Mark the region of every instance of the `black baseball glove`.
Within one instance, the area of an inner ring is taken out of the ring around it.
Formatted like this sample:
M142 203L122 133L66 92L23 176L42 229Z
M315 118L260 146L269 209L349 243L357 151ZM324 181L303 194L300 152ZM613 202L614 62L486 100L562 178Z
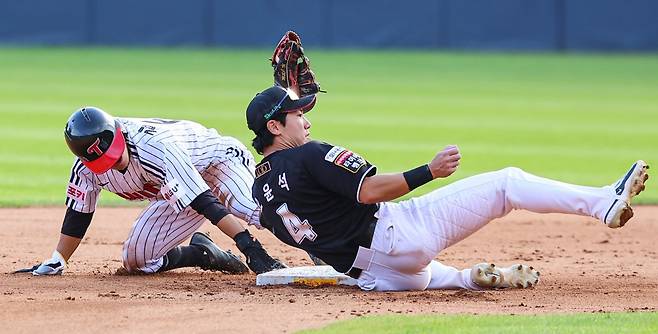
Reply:
M257 274L268 272L277 269L287 268L287 266L280 261L271 257L262 246L259 241L254 238L249 232L246 230L237 234L234 239L238 248L246 257L246 263L251 270Z
M310 61L304 54L299 35L292 31L288 31L284 35L276 47L271 59L271 63L274 69L274 80L277 85L292 91L299 97L315 94L319 92L325 92L320 89L320 85L316 80L315 75L310 68Z

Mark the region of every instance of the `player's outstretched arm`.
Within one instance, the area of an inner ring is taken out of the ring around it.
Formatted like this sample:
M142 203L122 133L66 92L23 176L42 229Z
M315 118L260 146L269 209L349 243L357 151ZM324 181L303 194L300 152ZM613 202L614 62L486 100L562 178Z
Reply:
M70 236L64 234L60 234L60 238L56 249L52 254L51 258L47 259L31 272L34 276L52 275L60 275L67 267L67 262L79 245L82 239Z
M79 245L83 239L63 234L60 234L60 238L57 246L56 251L59 252L65 261L68 262L68 261Z
M410 190L402 173L395 174L382 174L366 177L363 182L360 188L358 202L366 204L372 204L392 200L407 194Z
M361 186L358 199L360 203L370 204L393 200L402 196L414 189L436 178L442 178L447 177L454 173L458 167L461 156L457 146L451 145L446 147L435 156L430 163L403 173L374 175L365 178Z
M62 273L67 266L68 261L79 245L87 230L91 222L94 212L86 213L79 212L67 207L67 209L62 226L59 241L56 248L53 252L50 258L31 268L24 268L15 272L31 272L34 276L49 275L57 275Z
M263 247L260 242L249 233L243 226L237 218L230 214L224 217L217 223L217 227L224 233L235 241L238 248L245 256L248 267L253 271L258 274L286 267L282 262L271 257Z

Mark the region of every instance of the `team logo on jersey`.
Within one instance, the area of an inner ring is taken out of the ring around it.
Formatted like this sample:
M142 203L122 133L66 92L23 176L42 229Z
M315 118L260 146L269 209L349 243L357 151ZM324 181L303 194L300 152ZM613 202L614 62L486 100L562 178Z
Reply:
M341 167L353 173L357 173L359 169L365 165L366 163L365 159L353 152L344 148L336 146L331 149L325 156L325 160L332 162L336 165Z
M257 166L255 170L255 174L256 178L258 178L263 175L271 171L271 167L269 161L266 162Z
M165 200L167 200L172 206L176 204L177 201L185 195L185 190L180 182L174 178L170 182L161 187L161 192Z
M67 189L67 197L77 201L84 201L86 196L86 191L72 183L70 183Z

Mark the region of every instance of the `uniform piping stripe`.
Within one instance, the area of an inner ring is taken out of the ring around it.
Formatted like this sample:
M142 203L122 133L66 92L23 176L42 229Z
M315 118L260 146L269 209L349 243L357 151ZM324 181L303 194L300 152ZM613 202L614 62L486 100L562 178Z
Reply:
M197 228L198 223L203 221L204 217L199 215L191 216L185 218L184 223L182 223L166 238L170 241L163 245L158 253L162 252L165 249L170 249L181 243L185 239L191 235ZM181 233L175 233L183 228L185 228ZM186 225L191 225L189 227ZM171 235L176 235L172 237ZM181 236L186 236L182 238Z
M191 218L177 222L180 224L174 232L178 231L181 227L185 227L186 229L180 233L179 233L174 236L172 234L168 234L165 240L160 248L155 254L164 256L169 250L179 245L196 230L200 226L198 226L201 221L197 218L196 221ZM191 223L193 224L189 227L186 226Z
M156 169L154 169L155 167L148 164L142 162L142 166L144 170L152 175L161 182L163 182L165 179L165 174Z
M604 223L608 224L607 223L607 219L609 214L619 200L617 199L615 199L615 200L611 206L610 207L606 214L604 219Z
M233 189L237 188L240 192L243 198L249 198L249 194L245 194L243 191L243 188L239 186L237 181L222 169L218 169L218 170L221 174L226 176L227 179L232 181L235 186L234 188L227 185L227 188L232 190L232 194L234 191ZM239 178L245 185L245 189L250 189L251 187L247 184L245 180L241 178ZM218 178L219 181L223 183L223 181L222 180ZM236 197L238 196L233 196Z
M158 211L161 208L166 208L166 206L153 207L152 212L149 212L151 208L149 208L138 218L139 232L135 235L136 230L137 226L135 226L135 229L129 238L129 253L131 248L134 250L134 263L137 268L141 268L145 265L145 261L140 261L138 255L137 251L140 238L145 226ZM157 222L157 219L154 221ZM162 215L162 213L159 214Z
M374 167L376 170L376 166L372 165L371 166L371 167L367 169L365 173L362 176L357 188L356 197L356 201L359 203L361 203L359 196L360 194L360 189L365 178Z
M638 163L634 163L626 174L623 179L619 185L616 189L616 193L617 195L621 195L624 190L624 186L626 182L631 175L635 168L637 164Z
M164 224L168 223L167 231L164 235L163 237L162 246L158 252L159 253L161 252L169 235L174 222L173 220L169 219L162 224L164 227ZM166 205L168 205L167 203Z
M147 257L146 255L147 253L147 248L149 245L149 239L151 236L154 227L161 224L158 224L162 216L166 210L163 210L163 211L155 221L150 224L149 223L150 227L149 231L146 236L144 242L143 253L144 259L144 263L146 263L146 258L153 259L153 252L157 238L157 233L152 243L149 248L151 252L151 255Z
M164 226L169 220L166 220L161 223L157 225L159 225L158 232L157 232L153 246L151 248L151 256L149 257L154 258L154 254L160 254L160 251L156 252L158 253L154 253L157 242L158 237L161 237L162 241L160 242L163 243L166 241L166 235L162 235L162 230ZM171 226L171 224L174 222L173 221L169 222L169 230ZM168 203L164 203L164 205L168 205Z
M72 183L74 178L76 174L76 172L75 171L79 164L80 166L81 164L81 162L78 158L74 163L74 164L71 170L71 175L69 181L69 183Z
M248 208L249 208L249 206L244 204L240 199L241 198L245 199L245 197L241 197L235 196L234 190L233 192L232 189L234 188L229 187L227 183L224 182L220 179L215 176L214 176L217 180L218 184L220 184L222 185L233 194L233 197L237 203L238 204L243 207ZM235 209L239 212L243 212L241 210L237 210L233 204L230 208ZM232 182L235 184L235 181Z
M80 162L76 165L78 166L74 168L74 184L78 187L80 182L80 178L79 174L82 169L84 165L82 164L80 160L77 160Z

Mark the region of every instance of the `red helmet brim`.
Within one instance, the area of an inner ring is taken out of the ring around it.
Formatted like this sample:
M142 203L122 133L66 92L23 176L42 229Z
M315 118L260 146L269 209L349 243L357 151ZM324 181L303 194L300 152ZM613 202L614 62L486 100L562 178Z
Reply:
M112 142L110 146L105 153L98 158L92 161L82 161L83 164L93 172L97 174L104 173L110 169L115 165L122 155L124 151L126 146L124 137L120 127L117 125L114 137Z

